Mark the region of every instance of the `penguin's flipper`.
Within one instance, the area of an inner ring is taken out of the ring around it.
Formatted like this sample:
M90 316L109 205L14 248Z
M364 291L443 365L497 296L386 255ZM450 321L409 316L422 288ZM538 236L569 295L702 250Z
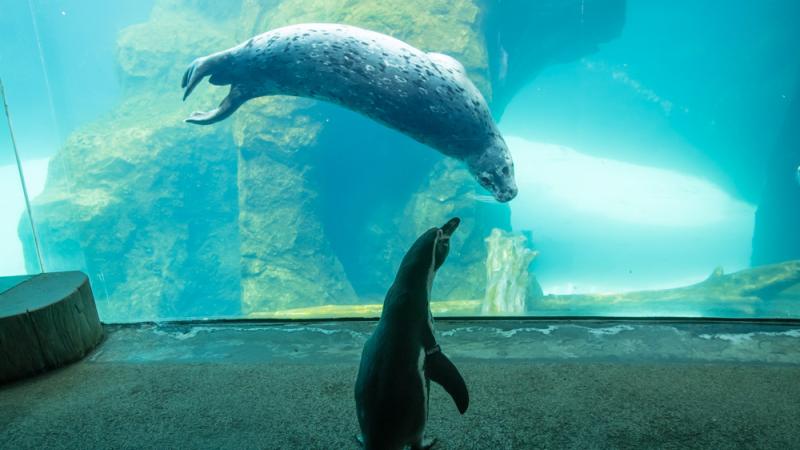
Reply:
M453 399L460 413L464 414L468 408L469 404L469 396L465 381L453 363L439 350L427 354L425 361L425 373L426 377L440 385L448 392Z

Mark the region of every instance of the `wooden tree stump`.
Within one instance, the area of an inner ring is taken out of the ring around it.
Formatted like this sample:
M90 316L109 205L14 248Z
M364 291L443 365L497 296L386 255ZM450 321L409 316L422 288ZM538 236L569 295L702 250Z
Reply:
M0 383L12 381L59 367L82 358L102 341L103 331L87 276L80 272L57 272L37 275L23 281L0 294Z

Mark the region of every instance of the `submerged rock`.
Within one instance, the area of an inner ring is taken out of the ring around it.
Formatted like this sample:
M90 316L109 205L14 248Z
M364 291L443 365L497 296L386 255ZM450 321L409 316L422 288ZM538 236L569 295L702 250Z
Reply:
M626 17L626 0L548 0L542 1L520 0L489 0L485 2L484 20L486 46L489 58L489 79L492 87L491 106L496 116L501 116L513 96L548 66L577 60L595 52L600 44L613 40L622 32Z
M787 317L797 314L800 298L800 260L796 260L749 269L727 274L718 267L705 281L689 286L668 289L602 294L546 295L535 302L532 312L538 315L597 315L638 316L644 313L649 316L675 317L679 316L710 317Z
M72 134L62 149L51 161L46 190L32 202L47 272L81 267L90 275L102 317L107 322L163 317L240 314L238 302L230 301L239 297L238 247L232 244L238 241L235 173L236 155L218 149L232 146L229 127L193 132L180 125L180 111L170 112L159 98L141 95L123 102L114 113Z
M496 228L485 240L487 247L486 272L486 291L481 314L521 314L526 312L533 300L541 296L542 292L532 273L529 269L531 264L538 253L529 247L527 237L521 233L508 233Z
M234 138L239 152L238 165L240 249L242 268L242 307L245 314L286 309L302 305L351 304L358 301L338 259L333 253L317 211L317 185L308 173L323 121L315 111L316 101L275 97L254 100L252 106L240 112L234 120Z

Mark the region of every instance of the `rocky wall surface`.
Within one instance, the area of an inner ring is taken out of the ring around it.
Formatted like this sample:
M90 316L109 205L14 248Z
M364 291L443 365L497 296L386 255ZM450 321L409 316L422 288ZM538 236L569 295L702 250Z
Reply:
M117 107L103 117L71 134L51 161L45 191L32 202L47 271L81 268L89 275L97 298L98 308L104 321L120 321L176 317L241 314L236 171L237 158L229 123L213 128L190 128L181 121L187 112L180 102L179 80L185 65L198 53L210 52L233 42L226 24L184 7L177 1L163 1L156 6L149 21L126 28L119 34L116 55L124 96ZM201 93L195 102L212 102L210 96Z

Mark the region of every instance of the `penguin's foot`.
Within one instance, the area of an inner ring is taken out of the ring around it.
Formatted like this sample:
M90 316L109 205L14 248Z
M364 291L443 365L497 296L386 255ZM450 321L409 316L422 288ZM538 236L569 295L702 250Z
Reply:
M420 443L412 445L411 448L413 450L429 450L433 449L437 442L435 438L431 439L426 439L424 440Z

